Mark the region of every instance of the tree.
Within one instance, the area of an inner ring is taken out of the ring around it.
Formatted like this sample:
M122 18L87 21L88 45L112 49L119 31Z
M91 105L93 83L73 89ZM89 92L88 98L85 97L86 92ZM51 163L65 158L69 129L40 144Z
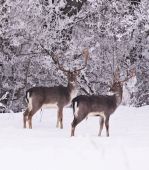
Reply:
M149 2L146 0L137 1L136 5L131 0L122 0L100 1L96 0L92 1L88 0L73 1L61 0L60 1L40 0L31 1L25 0L24 1L18 0L14 1L6 0L2 0L0 8L0 68L2 71L0 75L1 82L0 87L0 97L8 91L10 95L8 103L8 108L13 108L16 112L24 107L24 96L26 89L36 85L50 86L61 84L66 85L66 78L62 73L55 70L57 69L51 58L53 54L57 54L61 58L61 62L68 68L73 69L78 63L82 62L81 57L81 53L84 48L89 48L90 56L87 68L81 74L79 82L79 93L96 94L105 94L113 78L113 73L118 65L121 71L121 79L127 75L127 71L135 66L136 70L137 81L135 85L135 90L131 90L131 82L126 85L127 92L130 96L127 104L131 104L136 106L140 106L149 103L148 94L148 83L149 69L148 48L149 22L148 15Z

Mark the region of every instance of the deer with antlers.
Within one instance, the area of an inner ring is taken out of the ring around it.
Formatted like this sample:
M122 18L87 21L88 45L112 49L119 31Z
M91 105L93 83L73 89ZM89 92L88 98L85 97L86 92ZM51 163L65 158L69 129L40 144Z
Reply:
M57 64L58 65L58 69L60 69L67 77L68 83L66 87L61 85L60 86L48 87L34 87L28 90L27 90L26 94L27 108L24 113L23 116L24 129L25 127L26 129L26 123L28 120L29 128L32 128L32 118L35 113L39 110L44 107L57 107L57 122L56 127L60 127L62 130L63 126L63 108L68 105L71 104L71 100L76 96L76 78L79 74L81 70L82 70L86 67L89 54L88 50L86 49L84 49L82 54L84 58L85 64L81 67L77 69L76 68L72 71L65 69L61 63L60 65L60 63L57 56L55 54L52 58L56 65Z
M134 71L130 71L130 73L125 80L121 81L120 80L120 73L118 67L114 75L114 81L110 89L110 91L114 94L110 95L90 95L92 96L82 95L78 96L72 100L72 104L73 108L74 118L72 123L71 136L74 136L76 126L84 119L89 115L96 116L100 116L100 127L98 135L101 136L102 129L104 124L106 128L106 136L109 136L109 119L111 114L114 113L114 112L120 104L122 100L123 88L123 83L127 81L134 76L135 76Z

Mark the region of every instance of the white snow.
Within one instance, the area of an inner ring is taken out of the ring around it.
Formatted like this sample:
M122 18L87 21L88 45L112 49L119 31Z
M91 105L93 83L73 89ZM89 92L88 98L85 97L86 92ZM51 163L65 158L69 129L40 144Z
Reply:
M73 117L71 108L64 109L64 129L62 130L56 128L56 110L54 109L44 110L42 114L39 111L33 118L33 129L23 129L22 117L22 113L18 113L0 114L0 169L3 170L72 170L149 170L149 106L138 108L120 106L111 117L110 122L110 137L105 137L105 131L104 129L102 137L97 137L99 126L99 121L98 117L90 117L78 125L76 129L76 137L70 137L71 124Z

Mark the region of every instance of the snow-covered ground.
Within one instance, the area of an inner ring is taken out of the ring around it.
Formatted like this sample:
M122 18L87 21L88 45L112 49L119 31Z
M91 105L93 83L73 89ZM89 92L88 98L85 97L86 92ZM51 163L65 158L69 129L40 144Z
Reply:
M44 110L42 114L39 111L33 118L33 129L22 129L22 113L0 114L0 169L3 170L149 170L149 105L141 108L136 108L120 106L111 117L110 122L110 137L105 137L105 130L103 133L102 137L97 137L99 126L99 121L98 117L89 117L87 121L85 120L76 127L76 137L70 137L70 125L73 118L71 109L69 108L64 109L64 128L63 130L55 128L56 124L56 110L54 109Z

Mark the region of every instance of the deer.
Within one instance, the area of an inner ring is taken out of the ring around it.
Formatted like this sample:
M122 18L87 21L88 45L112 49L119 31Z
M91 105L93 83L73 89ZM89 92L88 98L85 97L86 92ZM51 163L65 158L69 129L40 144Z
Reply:
M24 128L26 128L26 123L28 120L29 129L32 129L32 118L35 113L39 110L46 107L56 107L57 109L57 120L56 127L62 129L63 129L63 108L68 105L71 104L71 100L77 95L77 90L76 85L77 81L77 77L80 73L81 70L85 69L86 65L87 67L87 62L89 54L88 50L87 48L83 50L82 54L84 58L85 63L81 66L78 68L74 67L76 68L72 71L65 69L62 64L60 64L59 60L57 55L56 55L53 57L52 58L55 63L56 64L57 64L59 70L61 70L67 77L68 82L66 86L61 85L52 87L45 87L41 86L37 87L33 87L27 90L26 92L26 96L25 96L27 103L27 108L23 114L23 120Z
M120 81L120 77L119 68L117 68L114 74L114 79L112 84L110 87L109 92L113 93L111 94L113 95L82 95L75 97L72 101L72 103L74 118L71 125L71 136L74 136L75 134L75 129L78 124L83 120L89 116L96 116L100 117L100 126L98 136L102 136L101 135L103 128L104 124L105 125L106 131L106 136L109 137L109 121L111 114L113 114L120 104L122 100L123 90L123 83L127 81L134 76L135 76L135 72L131 70L127 76L123 81Z

